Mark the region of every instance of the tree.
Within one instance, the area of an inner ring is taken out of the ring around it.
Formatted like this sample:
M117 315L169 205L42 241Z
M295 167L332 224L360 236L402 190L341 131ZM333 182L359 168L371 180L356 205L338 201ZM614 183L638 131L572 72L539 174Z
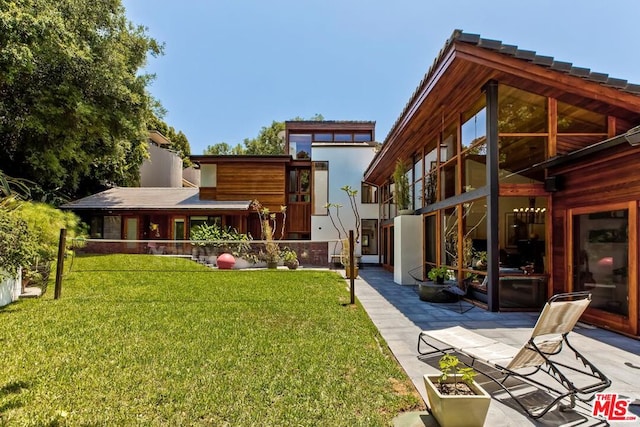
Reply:
M276 155L285 153L285 142L282 137L282 133L285 129L285 122L273 121L271 125L262 127L257 137L253 138L245 138L243 142L244 147L239 144L233 147L224 142L208 146L204 151L205 155L209 154L214 155ZM309 121L323 121L324 117L320 114L315 114ZM296 117L290 121L303 121L307 120L300 117Z
M204 151L204 154L209 155L241 155L246 154L245 149L239 144L235 145L237 146L232 147L224 141L220 143L208 146Z
M92 192L100 185L114 183L122 185L138 182L139 167L146 153L147 128L144 124L155 102L146 89L153 76L139 72L146 62L147 54L157 55L162 53L162 46L147 35L144 27L132 25L127 19L120 0L24 0L18 1L0 0L0 153L0 169L13 176L32 180L46 193L62 188L72 197Z
M284 154L284 139L281 133L285 130L285 126L284 122L273 121L269 127L263 126L256 138L246 139L243 142L246 148L245 150L245 154L252 155L263 155Z

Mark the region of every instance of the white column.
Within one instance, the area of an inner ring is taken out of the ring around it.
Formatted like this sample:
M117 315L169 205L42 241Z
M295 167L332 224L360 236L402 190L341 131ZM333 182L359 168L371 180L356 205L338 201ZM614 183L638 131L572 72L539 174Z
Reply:
M422 215L402 215L394 217L394 282L401 285L414 285L414 280L408 272L422 265L423 240L422 221Z

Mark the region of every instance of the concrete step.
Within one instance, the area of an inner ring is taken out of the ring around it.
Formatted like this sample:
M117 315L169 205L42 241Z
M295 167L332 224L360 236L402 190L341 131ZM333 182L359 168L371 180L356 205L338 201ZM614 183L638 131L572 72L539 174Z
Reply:
M23 293L21 293L20 298L37 298L41 296L42 292L41 288L37 287L33 286L35 287L26 287Z

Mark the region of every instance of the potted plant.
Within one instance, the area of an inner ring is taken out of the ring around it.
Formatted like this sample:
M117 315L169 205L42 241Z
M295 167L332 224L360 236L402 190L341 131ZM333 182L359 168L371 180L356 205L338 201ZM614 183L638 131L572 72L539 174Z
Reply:
M299 265L299 262L297 257L297 253L293 250L287 247L280 253L282 258L285 266L290 269L293 270L297 269Z
M449 272L448 268L442 266L440 267L435 267L431 269L428 273L428 277L430 280L439 284L443 284L446 278L448 278Z
M281 253L278 244L271 239L267 239L265 246L265 259L267 264L267 268L272 269L276 269L278 264L281 259Z
M395 169L393 174L394 186L394 197L397 207L399 215L411 214L414 212L410 208L410 202L411 204L409 181L406 174L407 168L404 162L400 158L397 159Z
M439 365L442 372L440 375L424 375L424 380L431 413L442 427L459 426L480 427L484 425L490 403L491 397L474 379L476 373L471 367L460 367L460 362L456 356L446 353L439 361Z
M487 268L487 251L475 251L474 249L474 257L475 263L474 267L479 270L486 270Z

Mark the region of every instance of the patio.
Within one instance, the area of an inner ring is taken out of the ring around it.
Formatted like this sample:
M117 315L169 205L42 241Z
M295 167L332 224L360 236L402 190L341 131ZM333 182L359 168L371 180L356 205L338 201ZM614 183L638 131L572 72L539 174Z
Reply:
M414 287L395 285L392 273L377 267L368 267L361 270L355 284L356 295L394 354L412 380L422 397L427 400L422 375L435 372L435 368L417 359L417 340L419 332L426 329L437 329L459 325L472 330L484 336L518 347L526 341L539 313L512 312L504 313L492 313L476 307L461 314L457 304L438 304L421 301ZM605 392L617 393L636 402L629 409L640 416L640 387L636 384L640 374L640 341L580 322L571 335L572 343L612 380L612 385ZM531 425L535 426L586 425L596 424L594 419L587 420L578 413L561 413L556 409L538 420L531 420L523 412L493 398L485 425L498 426L514 426ZM396 419L396 426L436 426L436 421L425 413L407 414Z

